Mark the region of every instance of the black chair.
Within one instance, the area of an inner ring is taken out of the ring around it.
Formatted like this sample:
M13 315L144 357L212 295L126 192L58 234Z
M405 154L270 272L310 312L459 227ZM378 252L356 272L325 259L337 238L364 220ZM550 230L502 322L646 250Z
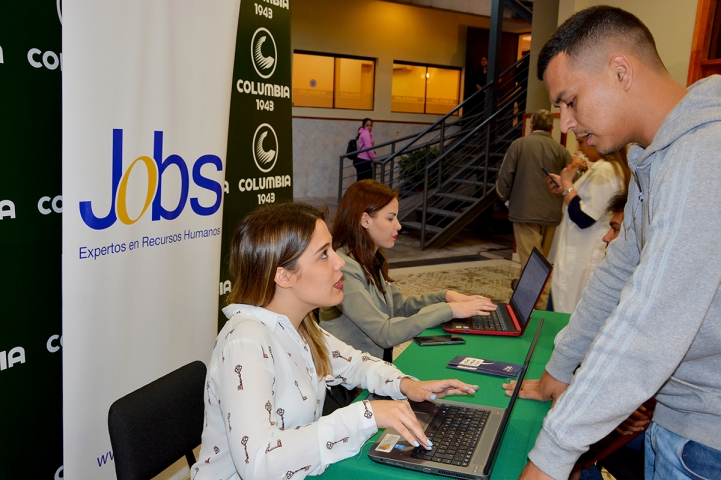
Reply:
M109 408L108 425L116 472L118 480L147 480L154 477L185 455L190 467L197 461L192 450L201 443L204 418L204 394L206 367L201 361L194 361L117 400Z

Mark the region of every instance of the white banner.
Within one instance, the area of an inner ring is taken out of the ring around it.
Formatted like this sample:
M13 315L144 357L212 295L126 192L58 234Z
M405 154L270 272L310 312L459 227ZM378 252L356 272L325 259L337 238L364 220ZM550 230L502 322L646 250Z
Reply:
M223 190L234 51L240 0L105 0L64 0L63 5L63 293L64 479L115 479L107 423L108 406L118 398L195 359L207 361L216 335Z

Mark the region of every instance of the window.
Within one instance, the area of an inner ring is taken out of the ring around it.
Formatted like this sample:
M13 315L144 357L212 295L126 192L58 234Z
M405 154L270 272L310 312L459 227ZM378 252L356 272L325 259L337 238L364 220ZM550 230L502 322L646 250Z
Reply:
M436 114L446 114L459 104L460 83L461 69L457 68L429 66L415 64L394 62L393 66L391 111L396 112Z
M371 59L354 57L343 57L325 54L295 52L293 58L293 106L300 107L309 107L366 110L373 110L375 61Z
M721 74L721 3L716 0L699 0L697 10L687 81L688 86L700 79L715 74Z

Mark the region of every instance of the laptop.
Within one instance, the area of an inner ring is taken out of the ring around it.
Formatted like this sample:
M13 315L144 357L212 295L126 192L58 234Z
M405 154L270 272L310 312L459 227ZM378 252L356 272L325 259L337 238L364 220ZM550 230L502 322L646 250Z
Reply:
M536 305L551 274L552 266L538 249L534 248L524 269L509 303L496 303L497 309L488 316L475 316L465 319L453 319L441 325L445 331L455 333L489 335L520 336L524 333Z
M544 322L542 318L519 375L517 383L506 409L467 404L444 400L436 402L409 402L422 427L434 445L429 452L425 448L411 446L396 430L389 428L384 430L368 452L369 457L376 462L425 473L468 480L484 480L489 478L512 410L516 401Z

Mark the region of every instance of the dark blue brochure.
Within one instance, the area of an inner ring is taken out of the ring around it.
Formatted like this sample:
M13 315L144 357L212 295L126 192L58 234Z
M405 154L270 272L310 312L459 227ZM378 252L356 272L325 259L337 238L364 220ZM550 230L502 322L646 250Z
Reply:
M475 358L466 356L457 356L447 364L448 368L500 376L510 378L516 377L521 370L522 366L517 364L503 362L492 360Z

